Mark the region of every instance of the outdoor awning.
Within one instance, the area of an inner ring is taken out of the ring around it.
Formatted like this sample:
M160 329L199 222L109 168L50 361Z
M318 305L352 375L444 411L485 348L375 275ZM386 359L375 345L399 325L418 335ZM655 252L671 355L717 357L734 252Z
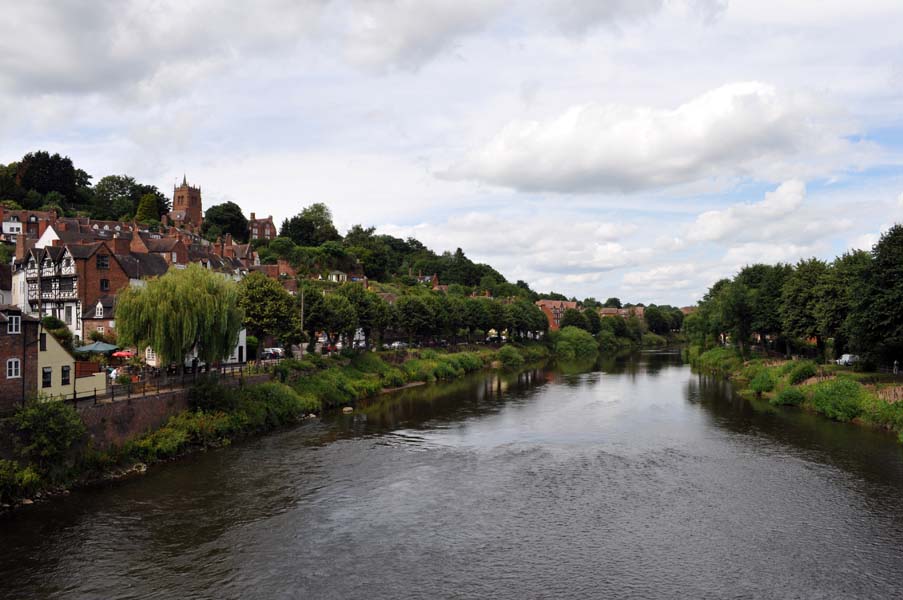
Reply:
M76 352L96 353L106 353L117 349L118 346L98 341L88 345L76 348L75 349Z

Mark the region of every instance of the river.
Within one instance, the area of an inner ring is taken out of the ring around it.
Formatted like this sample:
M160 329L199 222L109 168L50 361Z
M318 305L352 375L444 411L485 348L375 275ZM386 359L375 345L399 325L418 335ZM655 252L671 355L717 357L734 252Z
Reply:
M657 351L597 365L592 371L539 369L513 375L484 373L451 383L410 389L380 398L350 415L339 415L152 469L147 476L105 488L85 490L0 520L0 598L339 598L890 598L903 596L903 453L891 435L736 398L726 383L692 374L676 352Z

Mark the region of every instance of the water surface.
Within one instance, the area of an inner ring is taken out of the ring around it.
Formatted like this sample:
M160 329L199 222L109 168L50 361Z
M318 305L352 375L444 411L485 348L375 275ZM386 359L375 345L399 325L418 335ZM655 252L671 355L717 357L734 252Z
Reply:
M0 521L0 597L11 598L692 598L887 598L903 596L903 457L892 436L794 411L777 411L736 398L726 384L692 374L677 353L661 352L605 363L592 372L566 374L558 370L534 370L515 375L480 374L457 382L413 389L381 398L355 413L288 430L152 470L146 477L104 489L88 490Z

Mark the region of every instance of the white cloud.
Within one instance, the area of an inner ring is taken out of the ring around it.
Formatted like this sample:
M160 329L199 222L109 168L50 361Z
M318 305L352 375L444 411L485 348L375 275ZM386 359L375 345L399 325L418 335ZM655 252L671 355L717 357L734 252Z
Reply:
M800 181L794 180L781 184L774 192L766 192L764 200L756 203L735 205L725 210L707 211L698 216L688 235L690 241L713 241L720 240L754 228L758 236L758 227L793 213L802 205L806 193L805 184Z
M901 208L903 208L903 193L901 193L898 198L897 201L898 206Z
M630 289L654 290L673 289L683 289L690 286L697 269L696 265L684 264L671 264L643 271L635 271L626 273L622 280L625 286Z
M572 107L558 117L546 120L512 121L485 145L448 170L446 176L459 179L473 179L520 190L565 192L634 191L710 179L727 179L753 175L767 180L788 172L824 173L838 167L838 155L856 154L856 146L843 138L850 133L849 126L824 103L807 95L784 92L760 81L723 85L671 110L640 106L589 104Z

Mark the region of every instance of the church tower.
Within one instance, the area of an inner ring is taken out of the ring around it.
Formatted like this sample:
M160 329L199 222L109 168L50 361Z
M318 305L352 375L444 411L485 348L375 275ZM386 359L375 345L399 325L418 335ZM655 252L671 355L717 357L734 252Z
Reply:
M183 175L183 181L181 185L177 187L174 186L174 191L172 205L172 210L169 215L169 219L174 225L182 227L188 225L192 225L196 227L200 227L202 223L203 217L200 187L193 187L188 184L187 177Z

